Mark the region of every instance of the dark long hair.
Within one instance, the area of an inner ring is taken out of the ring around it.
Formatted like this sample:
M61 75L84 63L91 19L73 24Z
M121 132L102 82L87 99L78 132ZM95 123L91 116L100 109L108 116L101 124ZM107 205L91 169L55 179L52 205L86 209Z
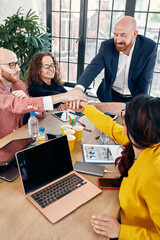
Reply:
M127 130L127 134L130 141L129 143L123 146L122 156L116 159L116 166L118 163L118 167L122 177L124 176L128 176L128 171L132 165L134 161L135 156L134 155L133 146L140 149L144 149L150 147L151 147L155 144L160 142L160 98L158 97L153 97L146 95L138 95L132 99L127 108L125 116L125 123ZM132 142L131 138L133 139L134 143Z
M50 56L52 59L55 66L55 73L54 80L58 85L62 85L64 83L62 83L60 71L58 62L57 62L55 57L49 52L45 51L47 52L38 52L33 55L30 61L29 67L28 70L26 82L27 87L29 87L33 84L31 83L37 83L41 85L43 84L43 82L41 78L39 73L42 66L41 62L43 57L46 56Z

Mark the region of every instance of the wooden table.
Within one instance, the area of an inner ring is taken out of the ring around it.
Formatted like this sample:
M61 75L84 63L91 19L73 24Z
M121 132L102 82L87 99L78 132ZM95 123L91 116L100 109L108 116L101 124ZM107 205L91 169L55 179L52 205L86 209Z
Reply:
M20 177L12 182L7 182L3 180L0 180L0 239L5 240L11 239L14 240L56 240L92 240L97 239L101 240L108 239L98 235L92 230L91 221L91 216L94 214L111 214L116 217L118 217L119 207L118 194L118 190L103 190L102 193L67 216L55 224L51 224L25 197L21 184ZM81 142L76 142L74 150L71 154L73 165L75 161L82 161L81 143L86 143L99 144L99 141L94 138L99 135L99 130L84 116L79 120L86 124L88 128L92 129L92 133L85 131L84 130ZM46 131L47 132L51 131L55 133L60 133L61 131L60 127L63 123L48 112L46 118L40 121L40 126L44 126ZM0 147L1 147L10 141L14 139L29 137L27 124L19 129L0 140ZM83 174L86 178L96 185L98 177L91 175ZM105 173L103 177L119 177L118 171L113 173ZM109 170L115 170L115 166L113 164L105 166Z

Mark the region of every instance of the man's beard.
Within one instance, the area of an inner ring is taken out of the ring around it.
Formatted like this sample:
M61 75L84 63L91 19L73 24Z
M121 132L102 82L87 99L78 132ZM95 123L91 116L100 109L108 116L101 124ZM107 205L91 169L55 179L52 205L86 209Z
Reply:
M14 74L9 73L2 69L2 77L6 80L10 82L14 82L13 83L18 81L19 79L19 71L14 72Z
M123 52L130 48L131 48L132 44L132 42L131 42L128 44L121 42L117 44L115 41L115 46L118 52Z

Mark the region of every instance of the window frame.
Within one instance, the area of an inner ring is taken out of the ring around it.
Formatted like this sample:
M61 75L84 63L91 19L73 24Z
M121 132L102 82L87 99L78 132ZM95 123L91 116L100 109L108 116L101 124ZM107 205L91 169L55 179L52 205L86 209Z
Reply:
M87 30L87 22L88 4L88 0L80 0L80 9L79 30L79 38L75 39L78 43L78 54L77 63L72 63L77 65L77 76L76 83L80 76L83 72L85 67L89 63L85 63L85 56L86 44L88 39L92 39L86 36ZM144 37L146 34L148 18L149 13L153 13L149 10L151 0L148 1L148 7L146 11L136 11L136 1L139 1L137 0L126 0L125 10L124 11L124 15L128 15L134 17L135 13L140 12L138 13L143 13L145 12L147 14L146 19L144 31ZM52 30L52 0L47 0L46 3L46 8L47 28L47 32L51 32ZM99 18L101 9L100 8L101 0L99 0L99 9L97 9L98 15L97 25L98 25L97 29L96 46L95 55L98 51L98 42L102 39L98 38L99 24ZM113 9L114 1L116 0L113 0L112 4L111 15L111 21L110 25L109 38L111 38L113 20L113 16L114 12L119 11ZM67 81L69 82L70 77L69 64L73 64L69 61L70 57L70 43L68 40L68 62L67 60L68 68ZM157 47L159 47L160 45L160 30L159 28L159 33L157 41ZM59 62L64 62L62 61L61 60L61 48L59 43ZM70 35L70 29L71 23L69 23L69 37L65 39L72 39ZM149 91L149 95L151 93L152 85L152 81L150 87ZM159 74L160 76L160 71L154 71L154 74ZM59 36L59 40L61 43L62 39L61 36ZM95 80L94 79L92 86L93 87L95 86L94 82ZM70 1L70 8L71 6L71 0L67 0ZM70 13L70 18L68 19L71 19L71 10ZM63 11L60 11L61 15ZM160 13L160 12L153 12L156 13ZM59 0L60 2L61 4L61 0ZM102 40L104 40L103 37Z

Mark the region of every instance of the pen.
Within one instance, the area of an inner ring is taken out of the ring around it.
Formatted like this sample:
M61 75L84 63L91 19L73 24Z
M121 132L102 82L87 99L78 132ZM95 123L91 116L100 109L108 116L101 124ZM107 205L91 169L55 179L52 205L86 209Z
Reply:
M84 127L86 127L86 125L78 120L76 121L79 123Z
M72 122L72 118L70 117L69 117L69 122L70 126Z
M79 117L77 116L74 120L74 122L72 126L76 126L75 125Z
M113 119L114 121L120 116L117 115L115 115Z
M83 129L86 131L91 132L93 131L90 129L88 129L84 127Z
M108 151L111 156L112 156L112 154L110 150L110 148L108 148Z
M74 119L72 119L71 123L72 127L74 123Z
M66 120L68 120L68 111L66 111Z
M109 159L109 148L107 148L107 159Z
M47 133L50 134L58 136L62 136L62 134L49 132Z

